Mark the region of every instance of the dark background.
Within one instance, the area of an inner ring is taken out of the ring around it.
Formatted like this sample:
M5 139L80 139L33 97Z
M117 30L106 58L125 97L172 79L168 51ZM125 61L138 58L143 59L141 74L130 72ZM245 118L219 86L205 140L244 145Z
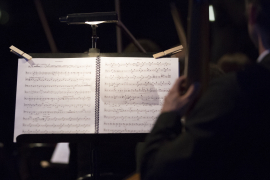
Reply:
M50 49L33 0L0 0L0 9L1 13L0 22L0 74L1 81L0 96L1 100L0 107L0 142L11 143L13 134L16 91L17 69L17 57L13 54L9 52L9 46L13 45L27 53L49 53ZM157 43L163 51L180 44L174 25L170 10L170 2L174 2L179 10L185 30L187 26L188 0L154 0L137 0L135 1L125 0L120 1L121 13L121 20L125 25L137 39L150 39ZM106 12L115 11L114 0L41 0L45 14L47 19L58 50L63 53L82 53L88 50L91 46L91 27L88 25L69 25L59 22L59 17L74 13ZM211 61L216 62L224 53L242 52L246 53L251 59L256 59L257 55L256 49L249 39L246 27L244 0L214 0L210 2L214 5L216 16L216 22L211 22L210 27ZM98 48L104 53L117 51L116 44L116 24L100 24L97 31L99 37L98 44ZM123 49L132 41L123 33Z

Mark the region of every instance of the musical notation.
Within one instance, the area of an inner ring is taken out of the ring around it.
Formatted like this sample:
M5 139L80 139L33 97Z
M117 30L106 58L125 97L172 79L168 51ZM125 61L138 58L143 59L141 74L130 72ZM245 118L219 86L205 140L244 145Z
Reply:
M71 97L67 96L69 97L64 97L50 98L46 98L32 97L34 98L30 97L24 97L24 100L35 101L62 101L60 100L65 101L69 101L73 100L86 101L91 99L91 97Z
M67 121L77 121L75 122L84 121L89 121L92 119L88 117L81 118L77 117L76 118L72 117L65 118L63 117L59 118L53 117L54 118L46 117L38 117L34 118L30 116L31 117L25 118L27 117L23 117L23 121L32 121L34 122L43 121L41 122L54 121L62 122Z
M150 130L131 130L123 129L125 130L117 129L109 129L105 128L102 130L106 133L149 133Z
M25 81L41 82L45 81L60 82L74 82L83 81L81 82L87 81L91 81L91 79L89 78L54 78L50 77L52 78L38 77L31 77L29 78L25 78Z
M138 82L134 83L130 82L106 82L104 83L106 87L107 86L111 87L126 86L138 86L136 87L143 86L170 86L171 84L171 82L169 81L165 81L151 82L147 81L149 82Z
M19 130L14 131L15 137L20 134L65 134L72 133L76 134L83 133L94 133L95 117L95 93L96 71L96 63L95 58L74 58L62 59L44 58L42 59L35 59L35 66L27 66L19 61L17 90L16 113L17 114L15 122Z
M162 72L169 72L172 70L168 68L160 68L148 69L150 68L143 69L139 68L141 69L130 69L126 70L120 69L106 69L105 72L108 73L136 73L151 72L159 73Z
M59 69L63 68L68 69L77 69L75 68L79 69L77 68L83 69L81 68L87 69L92 67L92 65L61 65L45 64L35 64L37 65L29 66L27 67L31 69L34 68L52 68Z
M57 104L47 103L49 104L43 103L38 103L30 104L24 103L24 107L31 108L36 107L51 108L80 108L89 107L92 105L88 104Z
M71 71L54 71L50 72L46 71L35 71L29 72L31 71L26 71L25 73L26 75L30 75L35 76L40 75L44 76L43 75L61 76L65 75L63 76L69 76L69 75L74 76L78 75L76 76L82 75L82 76L91 74L91 72L87 72L73 71L75 72Z
M120 127L135 126L149 127L153 127L154 123L146 123L148 122L140 123L124 123L120 122L122 123L112 122L104 122L104 125L113 126Z
M104 108L104 112L109 112L118 113L116 114L121 113L138 113L136 114L145 113L155 113L155 114L160 112L160 110L156 109L136 109L130 108L126 109L122 108L111 108L113 109L108 108Z
M91 113L91 111L89 110L85 110L77 111L73 110L72 112L72 110L66 111L28 111L24 110L23 112L26 114L36 115L43 114L72 114L87 113Z
M160 112L165 96L169 91L175 79L175 68L176 64L170 60L159 60L153 61L149 59L131 58L131 61L125 61L121 59L114 58L112 62L108 59L101 61L101 104L100 117L102 121L100 124L100 131L106 133L145 133L149 132L156 118Z
M121 63L105 63L105 67L107 66L112 68L115 67L131 67L129 66L141 67L148 66L146 67L157 66L162 67L167 66L171 66L171 63L167 62L156 62L152 61L154 62L139 62L131 63L133 62L129 63L131 62Z
M117 75L117 76L115 75L105 76L105 79L114 80L139 80L141 81L147 79L145 80L154 79L161 79L165 78L170 79L171 77L171 75L169 74L165 75L163 74L157 75L153 74L154 75L139 75L135 76L137 75L127 76L129 75L121 76Z
M120 120L124 120L124 121L128 120L129 122L129 120L133 121L144 120L152 121L156 119L156 116L112 116L104 115L104 117L103 115L104 119Z
M75 95L88 94L92 91L60 91L62 90L58 91L46 91L40 90L38 91L25 91L25 94L65 94L69 95L70 94Z
M73 88L73 89L77 87L78 88L86 87L89 88L93 85L87 84L77 84L71 85L73 84L69 85L71 84L65 85L45 85L41 84L39 85L35 85L25 84L25 87L30 88Z
M168 88L163 88L165 89L160 88L156 89L152 88L135 88L131 89L133 88L123 89L108 89L106 87L104 91L107 92L113 92L124 93L129 92L127 93L142 92L169 92L170 89Z
M38 129L32 130L24 130L23 128L22 133L25 134L75 134L88 133L91 131L87 130L53 130L55 131L51 130L42 130Z
M50 128L60 128L58 129L65 128L86 128L92 126L89 124L63 124L65 123L56 124L52 123L54 124L46 124L48 123L43 124L35 123L36 124L30 123L23 123L23 126L30 127L38 127L43 128L41 127Z
M139 100L137 99L145 101L152 100L162 100L165 98L163 97L155 96L151 96L135 95L105 95L104 98L107 99L105 98L110 99L117 99L132 100Z
M19 68L23 68L19 71L18 78L18 86L20 99L16 106L17 116L21 121L16 125L21 127L20 133L33 134L94 133L95 125L95 106L99 107L99 127L99 132L112 133L148 133L152 127L159 113L165 97L178 73L177 70L178 64L169 59L155 60L148 58L109 58L100 59L100 76L96 76L96 68L99 68L95 61L89 61L89 59L68 59L64 60L47 58L45 62L44 59L36 60L36 65L32 66L27 66L20 64ZM95 86L100 84L100 96L99 103L95 103Z
M140 101L136 102L130 101L126 101L119 103L115 103L114 101L110 102L111 101L105 101L104 104L109 107L120 107L124 105L126 106L127 105L136 107L140 107L151 106L149 107L156 106L161 106L163 105L163 101L161 100L157 102L152 103L154 102L144 101Z

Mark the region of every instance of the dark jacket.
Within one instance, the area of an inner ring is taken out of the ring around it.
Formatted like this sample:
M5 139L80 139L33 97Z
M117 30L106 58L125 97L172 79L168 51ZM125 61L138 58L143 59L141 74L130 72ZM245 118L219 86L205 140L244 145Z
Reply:
M152 180L165 179L190 179L194 180L203 179L270 179L270 76L270 55L268 54L260 64L253 65L240 72L229 74L214 80L210 85L207 91L200 99L187 119L185 127L185 132L181 131L182 127L179 117L176 112L163 113L159 116L153 129L146 139L145 147L143 148L140 168L142 179Z

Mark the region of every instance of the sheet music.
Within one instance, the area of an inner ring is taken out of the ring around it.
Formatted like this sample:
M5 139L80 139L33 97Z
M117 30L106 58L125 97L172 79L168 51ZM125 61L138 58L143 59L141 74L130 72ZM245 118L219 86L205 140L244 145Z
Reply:
M70 58L66 59L62 58L34 58L35 65L31 66L23 59L19 59L18 66L17 92L15 121L14 142L19 134L42 134L65 133L94 133L95 113L95 80L96 74L95 70L96 62L96 58Z
M100 90L100 98L99 133L148 133L154 124L156 119L159 114L162 107L164 98L178 76L178 58L164 58L160 59L148 58L111 58L101 57Z

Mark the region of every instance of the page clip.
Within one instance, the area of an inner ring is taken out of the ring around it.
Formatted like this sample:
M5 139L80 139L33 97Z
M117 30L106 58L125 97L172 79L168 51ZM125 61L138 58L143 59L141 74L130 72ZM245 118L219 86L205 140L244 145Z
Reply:
M154 58L156 59L167 55L171 55L182 51L183 47L184 46L180 45L179 46L169 49L163 52L159 52L159 53L153 55Z
M29 55L25 53L19 49L12 45L13 46L8 47L10 48L12 53L13 53L21 58L24 58L31 66L35 64L32 60L32 57Z

